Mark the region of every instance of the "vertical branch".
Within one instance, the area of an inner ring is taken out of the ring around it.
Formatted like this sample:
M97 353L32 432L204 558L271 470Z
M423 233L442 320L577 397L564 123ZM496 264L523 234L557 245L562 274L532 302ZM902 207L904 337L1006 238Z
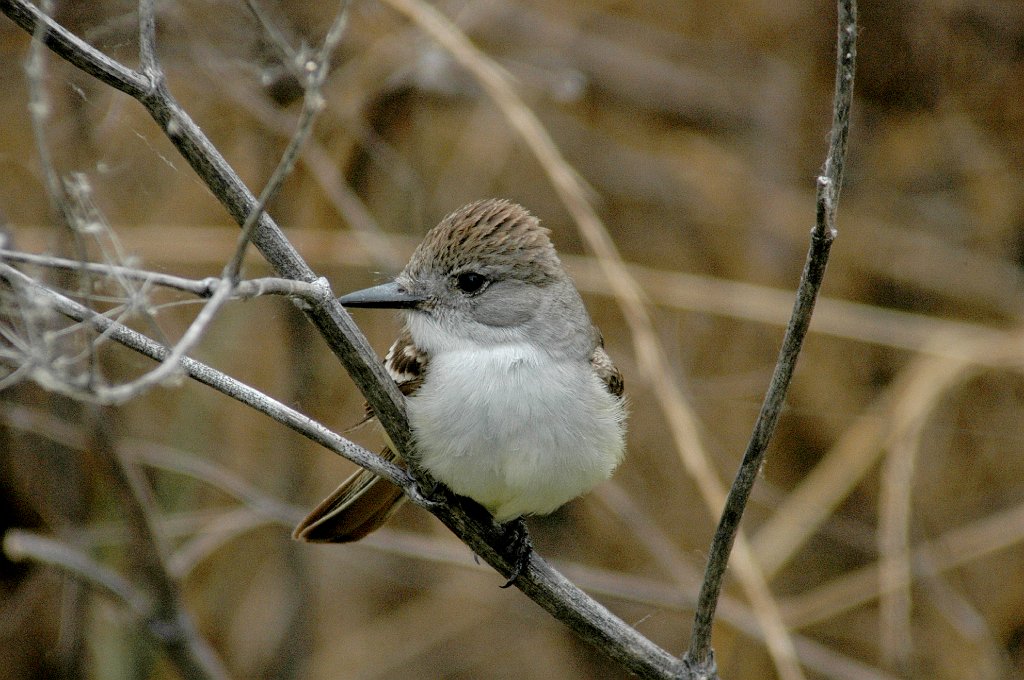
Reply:
M270 202L293 169L300 151L312 130L315 119L324 106L324 99L321 91L329 70L330 57L340 42L347 24L348 12L348 0L343 1L318 53L310 59L303 53L295 53L296 63L290 65L298 72L304 88L304 98L298 124L280 161L259 196L255 206L241 226L235 253L223 271L222 278L233 283L237 281L246 249L254 231Z
M44 46L47 29L46 25L40 21L33 32L25 67L29 93L29 112L35 144L42 172L44 185L54 214L59 216L65 225L70 228L71 222L59 176L56 171L45 135L51 107L45 88L45 53ZM42 2L41 11L48 15L52 10L52 2Z
M163 552L163 547L152 523L150 490L138 470L122 459L113 440L108 417L100 407L95 407L92 414L92 440L90 444L117 496L132 539L132 559L138 561L140 574L153 598L153 606L147 625L152 630L159 631L158 638L169 658L185 679L217 680L226 679L228 675L221 661L207 641L201 636L187 610L182 603L178 585L169 574Z
M69 203L68 194L57 170L47 137L52 106L46 88L45 45L49 33L46 25L40 22L32 33L32 39L25 65L25 70L29 93L29 110L31 126L44 184L54 218L67 233L67 240L77 259L84 262L87 249L82 236L81 224ZM82 348L87 360L87 378L90 384L95 380L95 348L87 339ZM81 271L76 278L79 293L85 295L92 287L92 275ZM52 0L44 0L39 11L48 16L52 12ZM25 328L32 333L32 323L28 322ZM40 341L37 346L45 346L45 341Z
M142 74L150 79L153 86L162 81L164 77L163 70L156 53L156 22L154 0L139 0L138 8L140 69Z
M698 601L690 645L684 661L708 677L716 674L711 642L712 625L724 574L742 515L776 426L822 281L832 243L836 235L835 219L846 155L852 99L856 49L856 0L838 0L836 80L830 141L823 172L817 181L817 212L808 253L792 314L766 396L745 453L727 499L718 527L712 541L704 580Z

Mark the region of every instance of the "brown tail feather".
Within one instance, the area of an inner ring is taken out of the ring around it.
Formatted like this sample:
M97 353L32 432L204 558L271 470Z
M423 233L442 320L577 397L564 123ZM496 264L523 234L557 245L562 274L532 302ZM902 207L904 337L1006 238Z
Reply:
M407 498L400 488L366 470L360 470L348 478L329 496L322 501L293 531L293 538L310 542L343 543L359 540L383 525ZM387 460L395 461L396 457L388 447L380 454Z

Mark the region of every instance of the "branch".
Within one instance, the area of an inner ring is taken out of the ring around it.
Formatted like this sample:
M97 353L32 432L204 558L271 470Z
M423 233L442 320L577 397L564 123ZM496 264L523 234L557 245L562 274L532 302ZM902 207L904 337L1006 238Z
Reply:
M168 609L161 595L155 599L115 571L101 564L86 554L60 541L26 531L11 529L4 534L2 548L5 555L13 561L31 560L61 568L74 576L87 585L122 602L133 616L143 623L143 628L158 646L165 649L178 671L187 679L227 679L227 674L207 643L198 636L191 621L179 607Z
M648 298L631 274L591 202L592 191L563 156L544 125L518 94L507 72L492 59L475 47L463 32L433 6L423 0L384 0L392 7L405 14L442 46L474 77L543 168L561 201L578 226L581 235L596 256L603 275L622 311L632 338L634 353L642 379L646 380L662 411L683 464L695 483L712 517L718 513L726 498L726 491L701 439L698 417L686 398L648 310ZM765 633L766 646L783 680L802 679L794 645L766 582L744 539L741 535L733 568L753 606L754 616Z
M3 536L2 548L4 555L12 561L18 562L30 559L40 563L59 567L72 574L85 583L113 597L123 603L134 616L146 622L153 616L155 607L151 597L117 572L96 561L86 554L73 548L66 543L28 531L10 528Z
M0 261L16 262L69 271L82 271L138 281L148 285L155 285L192 294L202 298L210 298L221 285L222 279L211 277L192 279L157 272L142 270L130 267L62 258L19 251L0 249ZM325 280L321 279L309 283L274 277L264 277L238 281L231 288L229 300L247 299L267 295L279 295L298 298L312 304L330 294Z
M320 424L258 391L199 362L186 357L181 362L186 375L253 408L404 489L414 502L433 513L479 556L504 575L510 575L516 556L507 552L504 531L482 507L468 499L455 496L441 489L442 499L424 500L415 481L407 472L329 430ZM690 677L682 672L679 660L650 641L579 589L535 553L516 584L524 593L581 636L640 677L649 678L671 678ZM75 320L90 324L114 340L157 361L163 361L169 353L168 348L57 293L7 265L0 264L0 276L11 279L40 297L56 311Z
M130 539L128 559L146 588L154 597L153 611L145 622L171 661L185 679L206 680L226 680L228 675L223 663L209 643L199 632L191 615L183 603L179 583L170 574L166 563L165 546L153 524L154 503L148 482L136 467L130 465L116 452L117 444L113 439L108 414L98 408L89 410L89 448L100 469L109 479L122 515L126 520Z
M256 390L200 362L187 357L182 360L182 368L188 376L268 416L308 438L403 488L415 492L408 473L373 453L336 434L317 422ZM8 265L0 264L0 278L15 282L54 310L74 320L89 324L112 339L139 353L157 361L164 361L171 351L167 347L50 289Z
M771 382L712 542L688 651L683 659L709 678L717 675L710 643L712 624L725 570L742 515L776 426L822 281L832 243L837 233L835 219L847 148L856 54L856 0L838 0L836 81L830 142L823 173L817 180L817 218L792 315L785 334Z
M254 209L250 211L241 228L235 254L226 266L223 275L225 279L235 280L240 270L246 249L254 231L268 204L293 169L300 150L311 132L316 116L324 107L324 100L321 91L327 75L330 57L342 38L348 17L348 1L343 0L340 8L319 52L312 58L301 57L301 62L294 65L303 74L304 99L297 126L282 157L260 195Z
M144 97L150 89L150 82L146 77L110 58L75 35L57 24L32 3L16 0L0 0L0 10L29 34L36 35L37 28L46 29L40 32L44 44L54 52L79 69L118 90L136 99Z
M527 593L583 637L601 644L603 650L637 673L651 677L671 677L677 674L678 661L606 611L607 610L560 577L538 557L517 583ZM306 313L356 382L399 452L406 460L415 459L411 434L404 413L403 398L351 318L335 301L323 301L303 306ZM256 200L240 179L160 81L149 90L129 92L143 104L189 163L240 225L255 210ZM475 504L461 500L435 507L434 513L485 560L505 575L511 574L512 562L502 553L503 533ZM253 235L253 243L282 276L309 282L317 278L268 215L263 214ZM96 61L97 52L72 36L68 31L21 0L0 0L0 10L21 19L20 25L33 31L38 23L46 24L46 33L62 37L52 42L58 54L70 61ZM356 462L393 481L397 473L385 470L375 455ZM100 70L101 79L118 88L124 83ZM326 433L318 432L319 440L338 448L339 443ZM182 364L186 371L201 370L196 362L183 358ZM163 357L165 349L158 345L147 348L157 357ZM93 316L88 320L113 328L104 317ZM416 487L399 483L417 499ZM119 341L128 331L113 333ZM609 630L609 621L614 621L614 631ZM134 81L143 80L136 73Z

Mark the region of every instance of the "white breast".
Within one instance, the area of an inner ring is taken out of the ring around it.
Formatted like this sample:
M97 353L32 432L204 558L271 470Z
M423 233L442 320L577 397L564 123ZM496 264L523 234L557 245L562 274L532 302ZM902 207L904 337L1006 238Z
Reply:
M622 400L608 393L587 362L556 361L547 354L520 343L443 352L432 356L424 385L409 399L409 417L416 438L418 458L423 467L455 492L472 498L488 508L500 522L525 514L547 514L607 478L623 457L624 441Z

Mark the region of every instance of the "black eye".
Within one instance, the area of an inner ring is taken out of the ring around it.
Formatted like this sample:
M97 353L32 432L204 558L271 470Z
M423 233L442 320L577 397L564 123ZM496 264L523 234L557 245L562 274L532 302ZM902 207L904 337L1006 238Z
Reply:
M458 289L465 293L470 294L480 291L487 282L487 279L482 275L475 272L463 272L455 277L455 282Z

